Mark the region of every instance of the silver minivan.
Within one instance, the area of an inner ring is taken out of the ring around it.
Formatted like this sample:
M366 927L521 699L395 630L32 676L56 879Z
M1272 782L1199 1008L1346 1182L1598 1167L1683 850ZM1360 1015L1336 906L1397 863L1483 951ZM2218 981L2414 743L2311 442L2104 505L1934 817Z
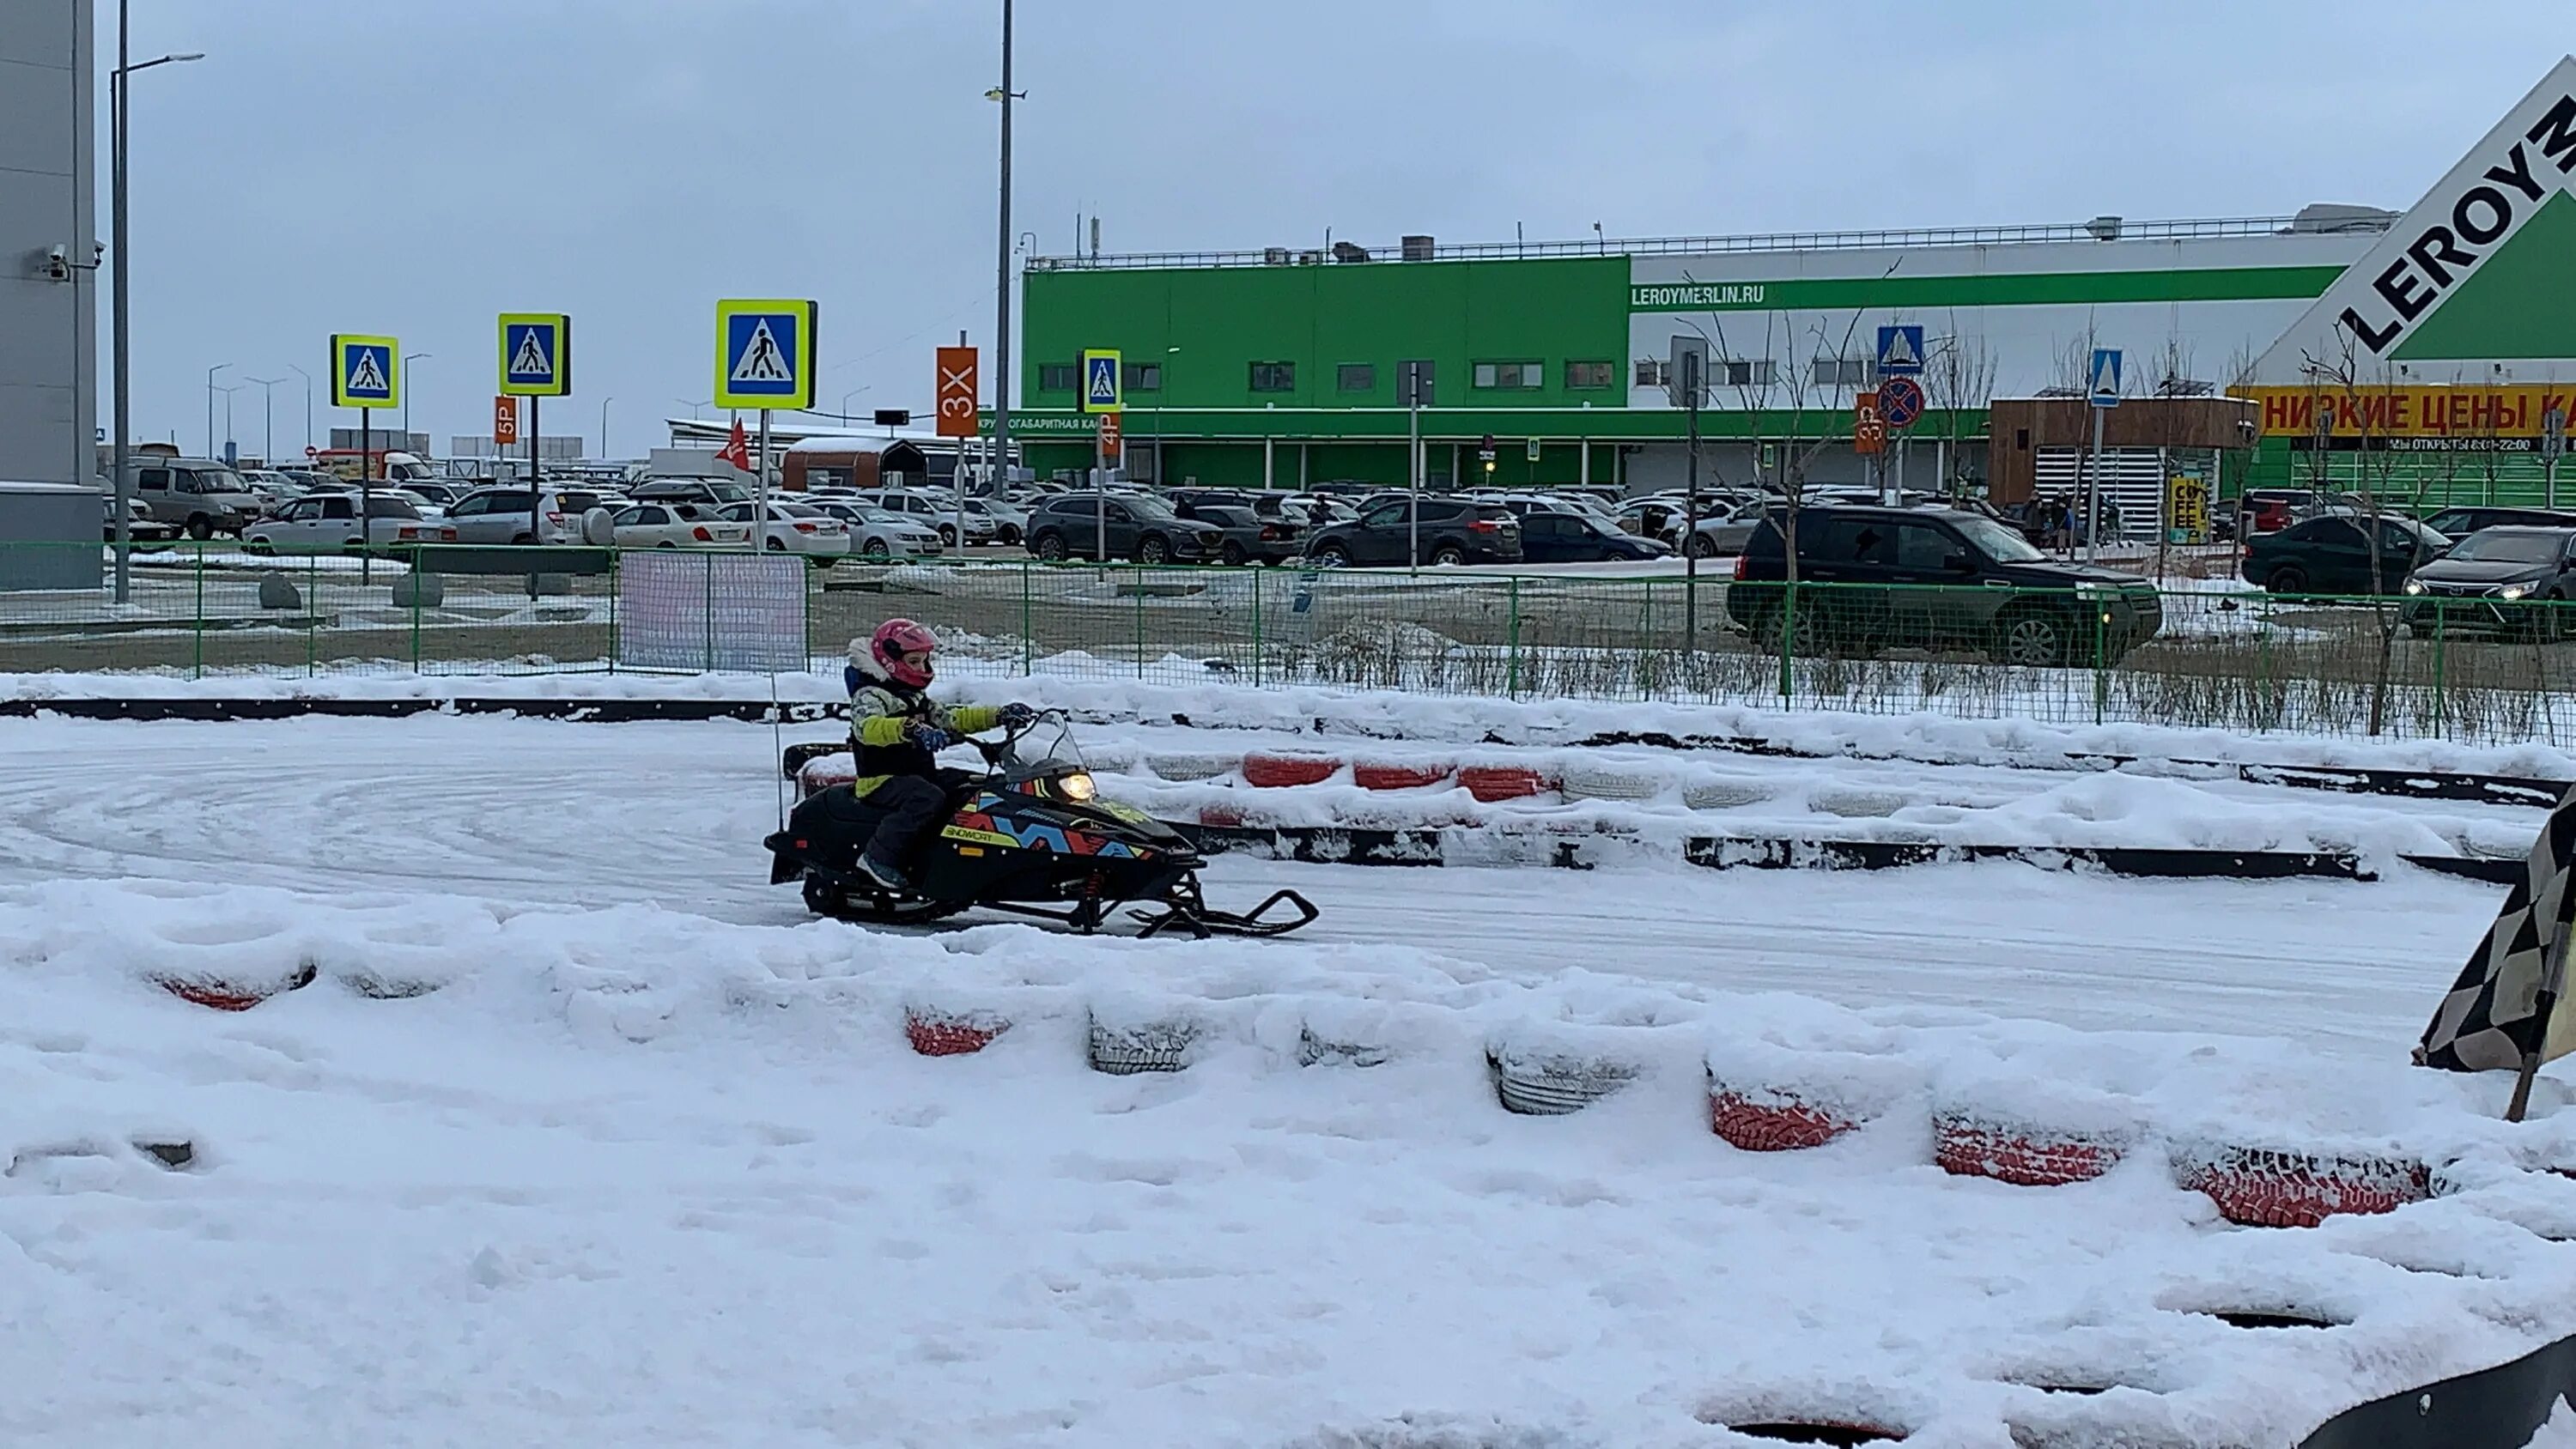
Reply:
M134 493L155 520L180 526L191 538L203 540L221 532L238 536L245 526L261 517L265 504L238 473L221 461L176 458L136 460Z

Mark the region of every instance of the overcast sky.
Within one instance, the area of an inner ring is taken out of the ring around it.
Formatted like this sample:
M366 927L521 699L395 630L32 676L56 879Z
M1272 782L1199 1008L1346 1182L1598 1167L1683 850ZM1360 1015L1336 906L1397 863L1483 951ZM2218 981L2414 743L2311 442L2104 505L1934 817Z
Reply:
M2274 0L2116 5L1955 0L1729 4L1690 0L1020 0L1015 222L1046 254L1071 248L1077 212L1101 214L1108 250L1239 248L1428 233L1465 240L1650 235L2286 213L2312 200L2408 205L2568 48L2566 0ZM278 452L302 449L303 367L319 376L331 331L396 333L412 353L412 423L437 439L487 428L497 311L569 311L577 320L576 397L547 410L547 431L597 436L605 398L613 450L636 456L711 386L712 303L721 296L812 296L822 303L823 408L929 407L932 346L962 330L988 353L993 326L999 0L133 0L135 58L204 50L207 61L138 76L133 133L134 395L138 435L205 445L206 378L274 377ZM233 433L248 453L262 448L261 388L232 395ZM101 6L101 65L113 64L113 6ZM320 395L314 427L355 424Z

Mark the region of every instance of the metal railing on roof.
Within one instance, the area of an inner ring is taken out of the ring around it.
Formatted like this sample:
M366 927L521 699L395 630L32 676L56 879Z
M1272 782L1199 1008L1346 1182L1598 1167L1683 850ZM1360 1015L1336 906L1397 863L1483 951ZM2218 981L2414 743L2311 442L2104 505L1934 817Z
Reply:
M2292 216L2134 221L2106 218L2085 222L1990 226L1767 233L1721 236L1435 244L1429 247L1361 247L1346 241L1314 248L1282 247L1220 251L1115 253L1030 258L1026 267L1035 271L1168 269L1276 265L1315 265L1406 260L1481 260L1622 255L1681 255L1967 246L2001 246L2067 242L2202 240L2286 234L2299 230Z

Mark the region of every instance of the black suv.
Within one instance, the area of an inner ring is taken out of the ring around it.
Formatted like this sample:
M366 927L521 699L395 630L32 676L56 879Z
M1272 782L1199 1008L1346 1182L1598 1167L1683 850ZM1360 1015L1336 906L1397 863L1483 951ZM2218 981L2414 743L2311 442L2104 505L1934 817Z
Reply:
M1425 498L1420 501L1419 561L1439 565L1523 562L1520 521L1504 506L1457 498ZM1306 559L1319 566L1400 565L1408 563L1408 544L1416 537L1410 500L1381 503L1354 521L1317 530L1306 546Z
M2483 529L2507 526L2557 528L2576 526L2576 513L2542 508L2501 506L2458 506L2445 508L2423 519L2425 526L2453 540L2463 539Z
M2161 627L2161 601L2155 587L2132 574L2051 560L2011 527L1976 513L1864 506L1802 508L1798 518L1798 591L1791 647L1798 654L1868 655L1889 647L1978 649L2002 664L2042 667L2114 661L2154 636ZM1785 510L1768 514L1749 539L1725 599L1728 616L1767 650L1780 648L1786 579Z
M2460 541L2444 556L2419 566L2403 585L2402 621L2420 638L2441 630L2488 632L2554 640L2568 633L2568 600L2576 598L2576 527L2490 526Z
M1217 557L1225 538L1220 529L1181 518L1165 501L1145 494L1057 494L1031 514L1027 528L1027 548L1040 560L1128 558L1140 564L1211 561ZM1104 516L1106 525L1105 550L1101 534Z

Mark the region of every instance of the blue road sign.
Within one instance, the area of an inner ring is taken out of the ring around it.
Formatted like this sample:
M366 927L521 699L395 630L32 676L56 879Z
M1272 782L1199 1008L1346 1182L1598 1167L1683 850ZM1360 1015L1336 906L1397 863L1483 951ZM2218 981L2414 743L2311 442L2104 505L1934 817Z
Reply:
M1123 411L1122 360L1118 350L1086 349L1082 355L1083 379L1082 412L1096 414L1114 414Z
M332 335L333 406L353 408L393 408L401 405L397 362L399 341L391 336Z
M2092 351L2088 374L2088 392L2091 405L2098 407L2113 407L2119 403L2122 387L2122 352L2117 349L2096 349Z
M1883 377L1920 375L1924 366L1924 327L1916 324L1882 326L1878 328L1876 361L1878 374Z
M1877 388L1881 418L1885 426L1891 429L1903 429L1921 418L1927 404L1926 395L1922 386L1913 377L1901 375L1884 380Z
M816 304L809 300L727 300L718 302L719 346L714 405L726 408L787 409L811 408L814 399Z
M506 396L567 396L571 391L569 318L562 314L501 314L499 318L500 366L499 390Z

